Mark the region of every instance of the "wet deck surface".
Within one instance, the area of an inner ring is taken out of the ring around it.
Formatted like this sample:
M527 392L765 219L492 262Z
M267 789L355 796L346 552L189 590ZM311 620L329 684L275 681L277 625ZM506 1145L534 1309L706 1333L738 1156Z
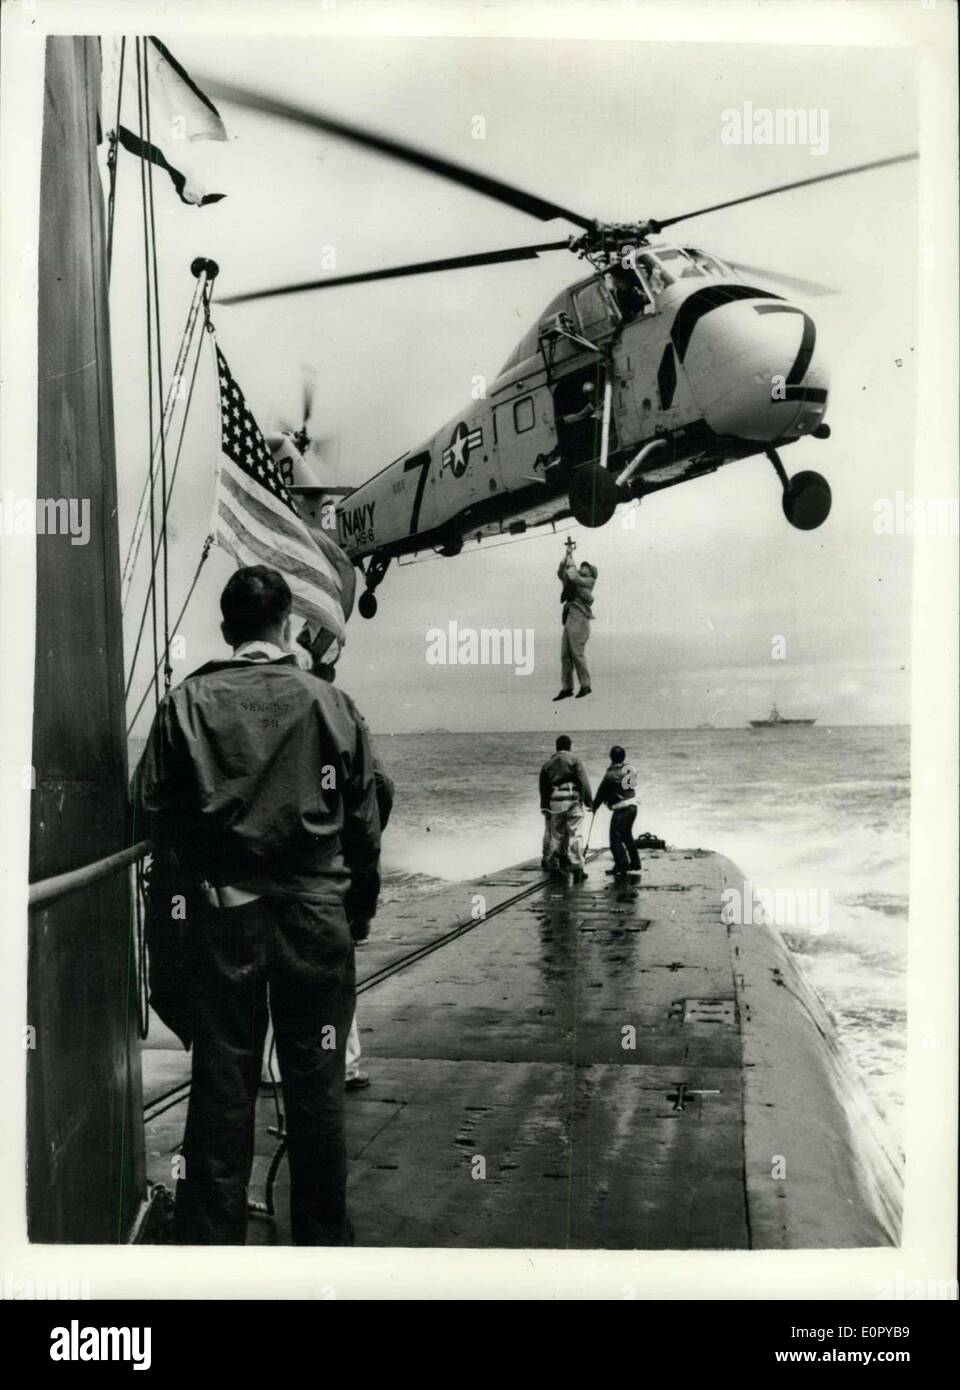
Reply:
M348 1095L351 1212L359 1245L587 1248L745 1248L750 1244L745 1205L740 1041L728 936L719 919L724 860L695 850L645 855L642 881L619 886L606 876L607 854L592 862L587 883L577 888L546 882L534 863L385 910L374 940L358 954L359 1022L369 1089ZM182 1104L148 1127L147 1146L154 1177L166 1182L186 1111ZM490 915L472 929L368 989L363 983L483 909ZM286 1165L277 1180L277 1219L252 1218L251 1243L288 1241ZM257 1152L250 1196L260 1196L275 1141L266 1131L275 1118L269 1096L259 1102ZM157 1094L188 1073L184 1053L153 1054L159 1069L145 1061L145 1094Z

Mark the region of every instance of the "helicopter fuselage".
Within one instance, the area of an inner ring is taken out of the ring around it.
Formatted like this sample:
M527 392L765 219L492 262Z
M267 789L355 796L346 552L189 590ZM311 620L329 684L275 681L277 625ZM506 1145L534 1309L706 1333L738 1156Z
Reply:
M338 539L355 563L373 554L381 560L430 548L456 555L464 542L560 520L572 515L568 494L572 474L599 461L616 477L644 450L643 459L622 490L624 502L713 470L724 464L824 430L827 379L812 319L805 311L769 291L746 284L719 260L688 248L648 246L629 264L576 281L549 303L487 391L420 446L396 459L337 504ZM603 449L603 397L610 382L608 445Z

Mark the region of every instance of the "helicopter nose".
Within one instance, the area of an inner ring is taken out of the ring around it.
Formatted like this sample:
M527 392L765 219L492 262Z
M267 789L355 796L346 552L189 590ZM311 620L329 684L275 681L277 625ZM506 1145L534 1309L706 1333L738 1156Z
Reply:
M801 309L780 299L756 298L724 304L703 315L693 327L683 364L687 379L707 424L717 434L764 442L796 437L815 431L825 415L828 383L825 367L815 360L816 329L812 318Z

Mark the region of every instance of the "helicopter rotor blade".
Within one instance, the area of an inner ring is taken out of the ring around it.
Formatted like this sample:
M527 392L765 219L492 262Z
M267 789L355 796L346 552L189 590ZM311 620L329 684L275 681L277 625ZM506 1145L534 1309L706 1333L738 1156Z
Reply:
M302 370L301 394L302 400L302 424L301 429L306 433L313 413L313 408L316 385L316 370L305 366Z
M211 78L197 78L203 89L214 100L223 100L347 140L474 190L542 220L564 218L586 229L594 227L594 219L513 186L480 172L381 134L262 93Z
M919 157L918 151L907 153L788 183L675 216L664 220L656 219L656 229L659 231L683 221L709 213L747 203L782 193L852 175L915 160Z
M449 270L535 259L543 252L570 249L567 240L532 246L509 248L498 251L434 260L348 275L263 289L219 298L216 302L223 305L232 305L266 298L318 289L323 289Z
M773 283L781 284L785 287L803 295L817 297L838 294L838 289L817 282L785 274L779 271L775 272L762 267L748 265L741 262L728 262L734 270L764 279Z

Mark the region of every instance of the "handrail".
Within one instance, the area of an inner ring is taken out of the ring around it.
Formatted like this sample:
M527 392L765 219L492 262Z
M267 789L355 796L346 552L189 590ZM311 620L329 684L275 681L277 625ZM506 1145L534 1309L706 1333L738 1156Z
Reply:
M29 884L28 908L44 906L67 895L87 887L128 867L152 851L152 840L144 839L134 845L76 869Z

